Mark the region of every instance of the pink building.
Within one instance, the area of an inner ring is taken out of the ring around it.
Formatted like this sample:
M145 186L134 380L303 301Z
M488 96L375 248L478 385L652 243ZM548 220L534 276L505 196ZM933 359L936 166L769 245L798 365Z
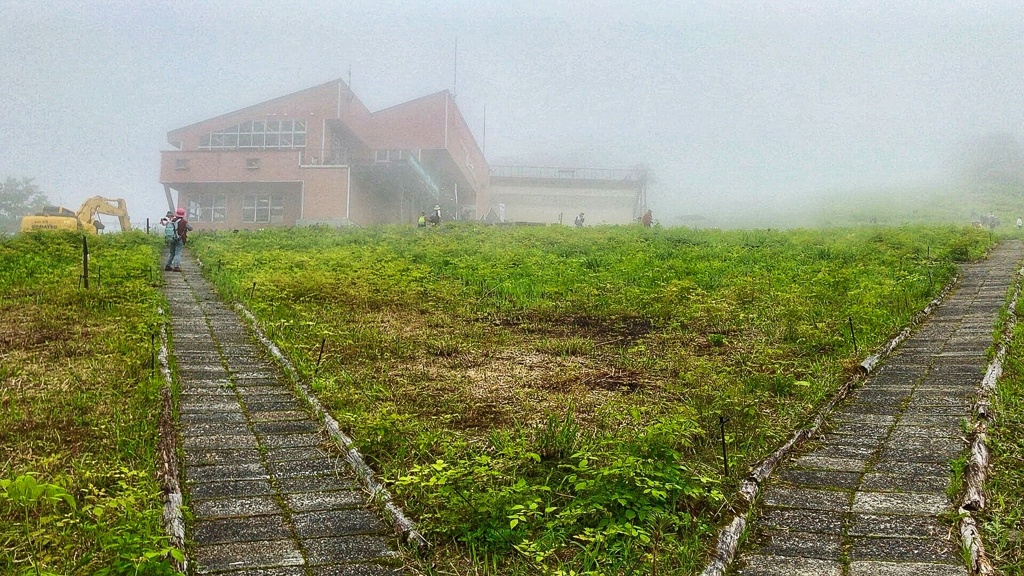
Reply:
M176 150L162 152L161 176L169 206L185 207L196 229L232 229L321 224L334 225L364 225L414 222L421 213L440 203L445 219L476 219L487 213L490 169L475 139L448 90L371 113L342 80L337 80L170 131L167 139ZM176 203L171 190L178 192Z

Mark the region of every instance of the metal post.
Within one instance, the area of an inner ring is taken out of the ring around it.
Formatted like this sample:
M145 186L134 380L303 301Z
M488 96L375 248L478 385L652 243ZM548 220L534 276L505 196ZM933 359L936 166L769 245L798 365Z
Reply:
M724 428L728 420L721 415L719 415L720 428L722 452L723 456L724 476L729 478L728 464L726 440Z
M852 316L848 316L851 337L855 351L855 356L859 356L859 353L855 333L854 325L852 321Z
M318 359L315 368L313 378L315 379L318 373L321 363L324 349L326 340L325 338L322 340L318 356Z
M85 289L89 289L89 274L88 267L89 255L88 250L87 239L85 235L82 236L83 258L83 280Z
M254 295L256 287L256 283L254 280L252 287L250 297L250 302L254 297Z

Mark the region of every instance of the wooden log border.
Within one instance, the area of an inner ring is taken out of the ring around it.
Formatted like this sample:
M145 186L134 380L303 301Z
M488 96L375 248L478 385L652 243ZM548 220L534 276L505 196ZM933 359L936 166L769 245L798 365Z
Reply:
M188 573L188 561L185 548L185 526L181 509L183 501L179 480L179 469L177 459L177 434L174 417L173 388L173 380L169 365L168 339L166 324L160 328L161 345L158 357L160 366L160 371L164 382L160 392L162 404L158 427L157 466L156 474L164 503L162 517L163 528L168 537L169 545L179 550L184 560L173 563L177 569L184 573Z
M960 520L959 531L963 549L968 553L968 569L972 575L988 576L996 574L995 568L985 553L983 542L975 515L982 511L986 504L984 489L989 466L989 451L987 445L987 431L990 424L995 422L995 414L991 407L990 398L996 391L1007 349L1012 339L1017 319L1016 308L1021 291L1024 268L1020 268L1017 274L1012 297L1008 309L1008 313L995 356L989 365L979 387L978 398L974 406L974 421L970 441L970 454L965 474L963 495L958 510Z
M236 301L235 306L245 317L259 340L277 360L289 375L295 389L326 428L330 436L344 453L346 462L357 476L373 502L382 507L391 520L393 529L403 542L420 549L426 548L429 543L418 531L415 525L392 500L390 493L376 478L371 468L367 465L351 439L340 429L340 425L323 407L309 386L303 382L293 364L265 334L260 327L256 318L242 303Z
M856 374L849 378L817 413L809 426L795 432L787 442L770 455L752 467L747 477L740 485L738 502L730 507L734 517L719 533L715 554L700 576L723 576L732 562L748 523L762 484L771 474L780 462L807 440L817 435L827 418L839 403L843 401L860 381L873 371L880 361L893 352L934 309L941 304L948 294L959 282L960 276L956 275L928 305L916 314L902 331L861 363Z

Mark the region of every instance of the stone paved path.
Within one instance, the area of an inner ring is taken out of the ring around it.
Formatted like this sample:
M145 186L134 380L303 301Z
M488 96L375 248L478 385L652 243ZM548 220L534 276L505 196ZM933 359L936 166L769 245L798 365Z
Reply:
M186 254L181 273L165 272L165 292L171 307L173 351L181 386L179 417L186 488L193 517L187 532L196 545L193 558L196 573L256 574L268 576L373 576L402 574L393 536L376 514L365 507L366 497L325 435L304 410L269 357L252 339L234 311L221 302Z
M987 260L964 267L961 283L910 338L831 416L830 427L820 440L780 468L765 489L752 531L740 553L733 572L746 576L903 576L966 575L956 534L951 523L939 517L954 510L946 494L950 481L950 462L966 451L963 424L987 366L985 351L992 345L994 325L1023 252L1020 242L1003 243Z

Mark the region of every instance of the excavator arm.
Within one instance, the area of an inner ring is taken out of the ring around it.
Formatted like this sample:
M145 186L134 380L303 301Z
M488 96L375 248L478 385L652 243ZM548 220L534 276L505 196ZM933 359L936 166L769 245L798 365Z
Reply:
M117 216L122 231L130 231L131 227L125 200L120 198L112 199L99 196L95 196L86 200L79 209L76 216L83 229L90 230L98 232L103 226L96 216L101 214Z

